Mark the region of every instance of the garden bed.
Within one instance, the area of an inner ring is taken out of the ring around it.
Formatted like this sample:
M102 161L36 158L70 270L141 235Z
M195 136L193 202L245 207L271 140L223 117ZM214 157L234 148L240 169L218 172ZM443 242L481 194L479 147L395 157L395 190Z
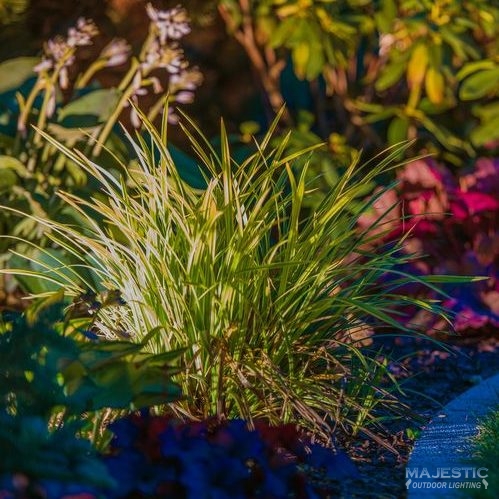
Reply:
M431 417L435 416L449 402L483 380L499 372L499 340L494 337L475 337L474 343L461 345L450 344L448 349L439 348L435 343L418 339L395 339L382 341L387 349L391 348L402 357L416 351L416 355L407 359L405 365L407 370L398 373L398 378L407 380L403 386L406 390L406 395L402 399L406 401L414 414L422 417L412 421L408 419L392 423L387 426L390 435L387 440L398 451L397 455L367 440L355 443L348 451L355 461L363 478L348 487L347 497L374 497L399 499L407 494L405 468L415 440L409 437L417 437Z

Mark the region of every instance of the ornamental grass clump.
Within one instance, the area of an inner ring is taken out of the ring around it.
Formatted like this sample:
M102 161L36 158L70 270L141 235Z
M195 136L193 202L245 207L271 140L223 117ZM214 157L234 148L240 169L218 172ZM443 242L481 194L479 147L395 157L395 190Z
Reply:
M177 416L200 420L216 415L219 419L239 417L251 423L261 417L273 424L294 421L328 438L335 427L350 432L368 429L380 417L377 408L383 407L385 417L395 401L389 389L380 388L387 366L364 353L375 323L407 332L411 329L395 320L401 300L440 314L438 304L398 297L397 288L414 278L395 270L403 258L397 256L397 246L370 255L367 232L359 233L356 224L359 213L351 211L376 176L391 165L399 150L392 150L363 167L355 161L314 213L303 218L303 204L307 194L306 167L296 176L293 164L314 153L312 148L285 157L286 138L274 149L271 138L277 123L257 145L256 152L240 163L232 159L227 134L222 126L220 151L215 150L191 121L183 127L206 178L206 189L195 189L183 181L167 149L166 114L159 131L142 115L147 134L128 137L138 159L131 169L123 165L119 179L77 151L71 151L43 133L44 138L67 155L97 181L101 188L90 200L60 191L61 199L80 213L81 226L39 218L49 238L79 261L74 265L50 260L27 261L28 267L7 272L49 280L64 288L68 297L88 290L121 290L126 306L102 311L93 328L110 339L126 335L138 342L148 335L148 346L157 353L186 348L180 362L183 371L174 377L185 398L169 405ZM394 273L383 289L379 283L385 274ZM433 287L431 275L424 282Z

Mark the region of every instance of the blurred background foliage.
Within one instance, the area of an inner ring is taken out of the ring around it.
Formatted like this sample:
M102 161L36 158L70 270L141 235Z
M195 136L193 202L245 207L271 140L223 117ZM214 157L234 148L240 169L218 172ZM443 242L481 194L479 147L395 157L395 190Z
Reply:
M216 134L220 114L226 117L236 132L244 121L254 120L264 129L274 113L286 102L288 109L286 124L300 128L300 110L313 113L312 130L335 151L331 133L342 135L350 146L370 151L406 139L418 139L415 148L436 153L453 165L463 165L486 147L493 148L499 135L497 123L499 58L499 7L484 0L451 1L377 0L214 0L206 2L188 0L183 3L195 25L185 44L188 57L202 69L205 79L191 112ZM80 16L92 17L102 33L93 45L96 52L105 37L124 36L135 48L144 38L148 24L142 0L81 1L75 8L70 2L33 1L7 1L2 18L4 23L16 21L16 37L24 31L32 43L13 45L25 55L32 55L46 39L65 30ZM162 8L175 6L178 2L158 1L153 4ZM4 48L0 58L10 58L13 50Z
M254 148L252 136L264 133L282 104L287 106L281 122L281 133L291 133L287 146L289 153L322 141L323 145L310 156L307 174L310 190L304 203L313 210L334 186L361 149L368 158L386 147L407 139L413 141L406 155L431 154L460 181L473 173L481 158L499 156L499 6L485 0L208 0L186 0L183 4L191 19L192 31L181 41L186 59L201 72L203 80L192 103L185 108L217 148L219 116L223 115L236 159L245 158ZM20 210L70 220L74 213L62 210L55 192L61 188L80 194L93 192L85 173L46 144L37 144L28 124L37 124L70 146L89 151L88 134L101 133L116 106L106 144L108 150L98 151L99 162L112 168L112 155L137 160L126 147L118 121L133 129L133 114L125 105L126 81L132 62L101 69L84 86L80 76L96 63L108 43L117 37L125 39L138 60L150 26L145 0L82 0L76 4L49 0L3 0L0 12L0 77L0 194L3 203ZM89 45L79 47L69 71L67 88L56 88L56 110L41 126L38 111L43 105L44 90L39 91L26 121L27 132L18 129L23 97L27 100L37 80L32 68L40 62L41 47L48 39L65 34L80 16L93 19L100 30ZM173 126L169 130L170 147L185 180L200 188L205 182L194 159L188 155L184 135ZM2 234L28 238L45 246L44 235L35 221L5 212L1 213ZM469 214L471 219L484 213L488 221L487 239L497 241L497 210L489 204L487 210ZM140 106L153 113L164 93L140 95ZM2 266L11 257L12 240L1 239ZM418 196L401 184L396 200ZM173 8L178 1L153 1L155 8ZM489 250L493 265L497 265L497 242L492 242ZM422 169L423 183L431 181ZM494 277L496 270L486 269L485 273ZM386 184L394 178L380 178Z

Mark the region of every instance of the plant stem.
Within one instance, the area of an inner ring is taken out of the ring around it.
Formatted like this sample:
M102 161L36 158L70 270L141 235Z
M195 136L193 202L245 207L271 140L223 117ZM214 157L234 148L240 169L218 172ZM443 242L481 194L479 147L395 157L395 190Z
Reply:
M87 70L80 76L78 78L74 86L75 89L79 89L83 88L88 85L88 84L98 71L106 67L108 61L105 59L99 59L92 64L91 64Z
M135 90L131 83L138 69L139 64L137 59L133 59L131 67L117 89L123 92L112 114L105 123L99 135L96 140L96 143L92 152L93 157L98 156L101 152L105 142L110 134L115 124L118 120L120 114Z
M28 118L30 112L33 106L35 100L37 96L44 86L43 82L40 76L39 76L34 86L25 102L22 105L21 112L18 119L18 130L25 131ZM22 129L19 127L22 123Z
M268 47L263 55L255 39L250 4L248 0L239 0L240 5L243 16L242 27L234 33L234 37L243 47L256 71L261 84L274 113L276 113L286 104L281 92L279 81L280 75L285 66L285 61L282 59L277 59L275 55L275 51ZM219 10L221 17L228 26L230 23L230 15L227 9L220 5ZM293 121L289 111L285 108L282 118L283 122L288 126L292 126Z

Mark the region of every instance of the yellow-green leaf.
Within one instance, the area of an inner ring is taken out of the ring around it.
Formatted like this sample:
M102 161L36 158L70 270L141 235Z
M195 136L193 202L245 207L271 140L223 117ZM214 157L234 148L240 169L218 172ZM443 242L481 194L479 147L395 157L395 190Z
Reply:
M440 104L443 102L445 93L445 82L443 74L433 67L429 67L425 79L425 85L426 93L430 101L434 104Z
M295 45L293 49L292 55L294 68L297 75L300 79L304 79L306 75L307 66L310 54L310 49L308 43L301 42Z
M461 100L472 100L481 98L486 96L499 94L499 66L492 69L490 69L477 72L473 74L464 80L459 91L459 96Z
M413 49L408 65L407 70L407 80L410 87L413 87L417 85L421 85L424 79L426 73L428 62L429 56L427 46L421 43Z

